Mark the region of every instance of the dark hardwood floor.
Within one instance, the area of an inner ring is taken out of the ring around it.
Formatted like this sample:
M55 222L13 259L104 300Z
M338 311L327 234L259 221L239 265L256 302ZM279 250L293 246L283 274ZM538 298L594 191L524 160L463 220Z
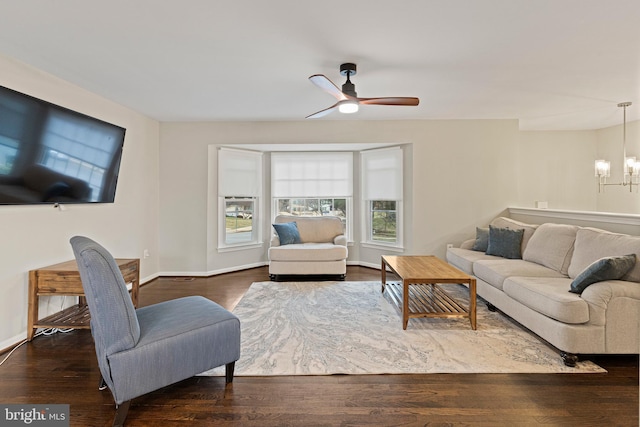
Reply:
M427 426L475 425L494 426L535 425L566 426L639 426L638 356L610 356L591 358L609 371L605 374L476 374L390 375L294 377L236 377L231 385L225 386L224 377L195 377L133 400L126 422L126 426L217 426L221 425L284 426ZM0 403L70 403L71 426L110 426L114 413L113 400L108 390L98 391L99 374L90 331L77 330L69 333L38 337L18 349L0 369ZM187 295L203 295L232 310L253 281L269 280L266 267L207 278L183 279L161 278L141 287L140 306ZM350 266L346 280L380 280L378 270Z

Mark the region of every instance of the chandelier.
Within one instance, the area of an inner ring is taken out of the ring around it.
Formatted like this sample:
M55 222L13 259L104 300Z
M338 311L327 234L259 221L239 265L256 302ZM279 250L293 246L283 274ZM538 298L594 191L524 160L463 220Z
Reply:
M603 159L595 161L595 175L598 179L598 192L604 192L605 186L616 185L625 187L629 186L629 192L633 191L634 185L638 191L640 167L640 161L636 161L636 157L627 157L626 150L626 108L633 104L630 102L622 102L617 105L623 109L623 178L622 182L614 183L607 183L606 181L609 176L610 178L610 161L604 160Z

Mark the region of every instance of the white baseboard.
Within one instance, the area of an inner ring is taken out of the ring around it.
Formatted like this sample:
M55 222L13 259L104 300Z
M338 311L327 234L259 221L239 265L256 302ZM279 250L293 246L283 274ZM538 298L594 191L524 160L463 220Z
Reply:
M13 337L7 339L1 342L0 343L0 350L9 349L10 349L14 347L18 344L23 341L27 338L27 334L26 331ZM1 358L0 356L0 360L7 356L3 354Z
M204 272L190 271L175 271L161 272L156 275L156 277L160 276L169 277L182 277L186 276L195 277L206 277L232 272L244 270L252 268L261 267L269 264L266 262L259 262L257 263L231 267L222 269L212 270Z

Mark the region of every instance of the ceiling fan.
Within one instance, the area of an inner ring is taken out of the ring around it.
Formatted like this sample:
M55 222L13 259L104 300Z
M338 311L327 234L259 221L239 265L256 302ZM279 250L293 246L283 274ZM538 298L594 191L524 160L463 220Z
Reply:
M355 85L350 81L350 77L356 75L356 64L352 63L345 63L340 65L340 74L346 76L347 80L342 86L342 91L325 76L321 74L316 74L309 77L309 80L318 87L336 98L338 102L329 108L319 111L308 116L305 118L318 118L326 115L337 109L343 113L354 113L358 111L360 105L388 105L417 106L419 103L419 99L414 97L389 97L367 98L358 98L355 89Z

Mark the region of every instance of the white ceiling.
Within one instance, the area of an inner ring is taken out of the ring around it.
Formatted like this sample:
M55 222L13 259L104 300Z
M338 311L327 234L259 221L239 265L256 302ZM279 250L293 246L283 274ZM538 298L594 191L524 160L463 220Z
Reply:
M160 121L295 121L335 103L333 98L310 83L307 78L316 73L324 74L339 86L345 81L338 73L341 62L356 62L359 74L352 78L360 97L415 96L421 100L419 107L367 106L354 115L342 115L336 112L317 120L468 119L519 119L521 129L596 129L621 123L622 114L617 102L634 101L628 112L629 121L640 118L640 0L326 0L314 2L299 0L0 0L0 53L29 64Z

